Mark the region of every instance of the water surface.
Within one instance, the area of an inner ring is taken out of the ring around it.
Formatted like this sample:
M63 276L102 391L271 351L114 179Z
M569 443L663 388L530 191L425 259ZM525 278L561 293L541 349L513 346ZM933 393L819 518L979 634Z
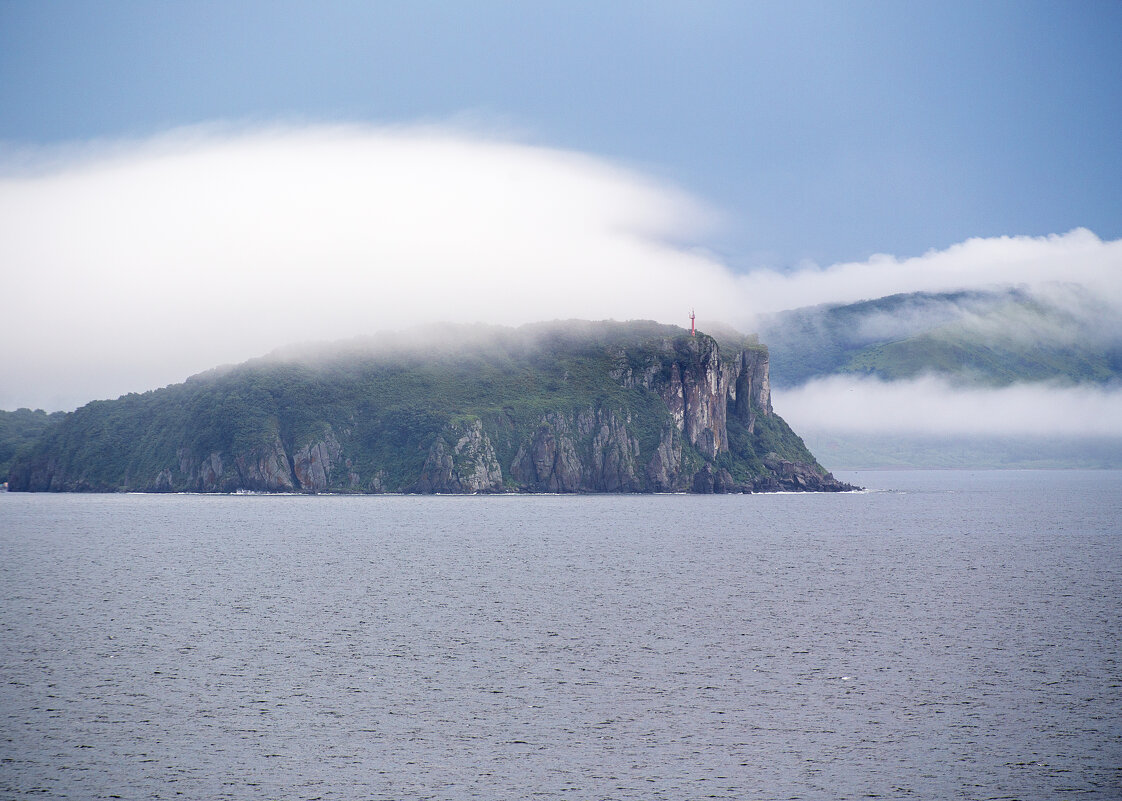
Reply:
M1122 472L916 472L839 474L873 491L839 495L435 497L64 495L0 494L0 796L16 798L571 799L818 798L1118 798L1122 793L1122 680L1118 602L1122 569Z

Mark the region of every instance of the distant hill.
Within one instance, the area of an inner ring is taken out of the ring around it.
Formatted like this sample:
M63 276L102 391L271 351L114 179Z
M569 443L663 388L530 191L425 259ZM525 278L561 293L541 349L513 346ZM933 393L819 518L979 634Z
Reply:
M1122 315L1080 287L1057 285L1032 292L1010 287L978 291L900 294L849 304L802 307L759 319L759 334L768 344L772 359L772 382L777 389L798 388L817 378L844 376L894 382L934 375L951 388L1005 387L1019 384L1076 385L1110 388L1122 381ZM1122 467L1122 444L1115 438L1060 437L1053 434L1044 415L1039 429L1030 436L923 434L923 421L918 419L915 433L836 431L808 426L809 441L819 457L836 467L954 467L959 468Z
M753 340L722 331L721 340L650 322L594 323L575 321L518 328L446 327L332 345L291 349L236 366L213 370L164 389L90 403L45 429L36 443L15 460L9 472L9 489L39 491L264 491L452 493L522 491L583 492L842 490L771 407L768 350Z
M766 317L759 321L759 335L768 343L774 362L772 378L777 387L796 386L816 377L838 374L873 376L889 381L932 374L967 383L1000 386L1021 382L1052 381L1101 384L1122 380L1122 324L1117 315L1081 289L1057 286L1049 295L1032 295L1021 289L943 293L900 294L851 304L805 307Z

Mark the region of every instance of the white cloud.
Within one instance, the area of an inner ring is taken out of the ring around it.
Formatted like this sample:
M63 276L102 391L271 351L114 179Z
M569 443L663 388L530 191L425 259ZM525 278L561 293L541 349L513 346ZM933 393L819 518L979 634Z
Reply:
M959 289L1017 285L1035 289L1058 283L1077 284L1091 289L1105 302L1122 307L1122 239L1106 243L1087 230L1082 228L1046 237L1002 237L971 239L944 250L933 250L924 255L902 260L880 254L867 260L822 268L811 266L785 273L773 270L755 270L741 278L743 296L754 312L763 314L823 303L851 303L894 294L912 292L950 292Z
M823 269L811 265L786 274L767 269L754 271L740 278L743 296L752 303L754 312L767 313L822 303L847 303L899 293L920 291L937 292L1020 284L1031 289L1059 282L1083 285L1114 306L1122 306L1122 241L1104 242L1087 229L1077 229L1065 234L1042 237L1010 236L971 239L942 251L932 251L918 257L903 259L878 254L865 262L837 264Z
M833 432L881 434L924 434L986 436L1122 437L1122 387L1056 386L1041 384L1022 384L999 388L956 388L940 378L928 377L906 381L885 382L877 379L831 376L792 389L774 390L775 409L798 433Z
M10 150L0 166L0 265L7 344L0 352L0 409L24 405L69 409L87 400L160 386L220 363L240 361L292 342L337 339L432 321L484 321L507 324L558 318L644 318L682 324L691 305L706 319L748 327L755 313L826 301L844 301L901 291L1065 279L1100 287L1104 296L1117 297L1122 242L1103 243L1087 230L1054 237L976 240L903 262L888 257L785 274L763 270L739 276L708 254L677 243L700 240L716 217L698 201L675 189L593 157L437 128L306 126L249 130L193 129L147 140L34 152Z
M0 181L0 253L7 327L21 343L0 355L0 408L19 403L53 406L172 382L218 363L242 360L294 341L337 339L429 321L485 321L508 324L561 317L685 319L691 301L686 276L729 298L736 281L721 265L667 241L700 232L709 220L701 204L670 188L583 155L428 129L316 127L234 133L181 132L149 142L106 148L90 157L53 162L47 170L12 174Z

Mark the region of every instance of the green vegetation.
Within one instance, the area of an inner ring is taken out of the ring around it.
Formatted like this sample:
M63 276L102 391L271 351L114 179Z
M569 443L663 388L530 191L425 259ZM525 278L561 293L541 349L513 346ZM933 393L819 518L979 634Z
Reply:
M165 389L87 404L47 429L12 470L13 488L100 490L135 489L227 489L300 485L301 459L312 465L311 448L321 447L315 459L332 462L324 488L333 491L407 491L419 478L438 436L450 454L473 421L479 421L508 488L517 487L511 468L547 424L569 440L584 465L603 464L609 452L623 453L632 488L646 486L645 467L675 427L666 399L672 371L694 377L704 375L702 360L717 351L717 342L703 333L691 338L682 329L645 322L623 324L568 322L503 329L467 327L280 353L233 367L207 372ZM712 460L679 436L681 483L709 461L743 484L770 473L763 460L769 453L819 469L802 442L779 417L754 407L754 430L730 411L728 429L731 450ZM723 335L728 347L765 350L753 339ZM453 466L469 471L462 455L457 454ZM610 430L613 418L626 433Z
M47 428L63 419L66 414L59 412L49 414L42 410L31 410L24 407L15 411L0 411L0 481L6 476L16 456L28 449L39 439Z
M1048 302L1017 290L985 292L914 293L845 305L802 308L776 315L763 322L762 329L774 358L772 381L778 386L796 386L813 378L835 374L854 374L894 380L933 374L968 383L1001 387L1023 381L1055 381L1102 384L1122 379L1122 324L1092 298L1076 294Z
M929 373L955 376L991 386L1005 386L1022 381L1034 382L1061 379L1075 383L1104 383L1122 377L1118 356L1108 351L1095 352L1081 346L1044 342L1026 343L998 335L981 339L971 330L952 324L909 339L867 347L855 353L840 367L839 372L874 375L887 380L906 379Z

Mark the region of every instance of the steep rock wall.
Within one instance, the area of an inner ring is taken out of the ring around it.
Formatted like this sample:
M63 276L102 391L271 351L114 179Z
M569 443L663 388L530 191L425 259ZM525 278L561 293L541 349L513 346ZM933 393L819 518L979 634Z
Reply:
M769 369L769 356L767 350L751 349L741 351L727 366L726 383L732 413L746 423L749 433L754 431L757 414L769 415L773 412L771 403Z
M339 461L342 449L333 432L328 430L323 440L305 445L294 453L292 459L292 474L299 488L315 492L324 491L329 487L333 469Z
M529 442L521 444L511 464L510 474L518 486L537 492L638 492L645 487L640 475L638 439L627 429L628 419L622 410L600 407L583 409L573 414L552 412L544 416Z
M469 422L450 425L441 435L437 436L430 448L419 479L409 488L409 492L426 493L472 493L501 491L503 487L502 471L490 438L484 431L480 420L476 419ZM449 446L448 439L453 441Z

